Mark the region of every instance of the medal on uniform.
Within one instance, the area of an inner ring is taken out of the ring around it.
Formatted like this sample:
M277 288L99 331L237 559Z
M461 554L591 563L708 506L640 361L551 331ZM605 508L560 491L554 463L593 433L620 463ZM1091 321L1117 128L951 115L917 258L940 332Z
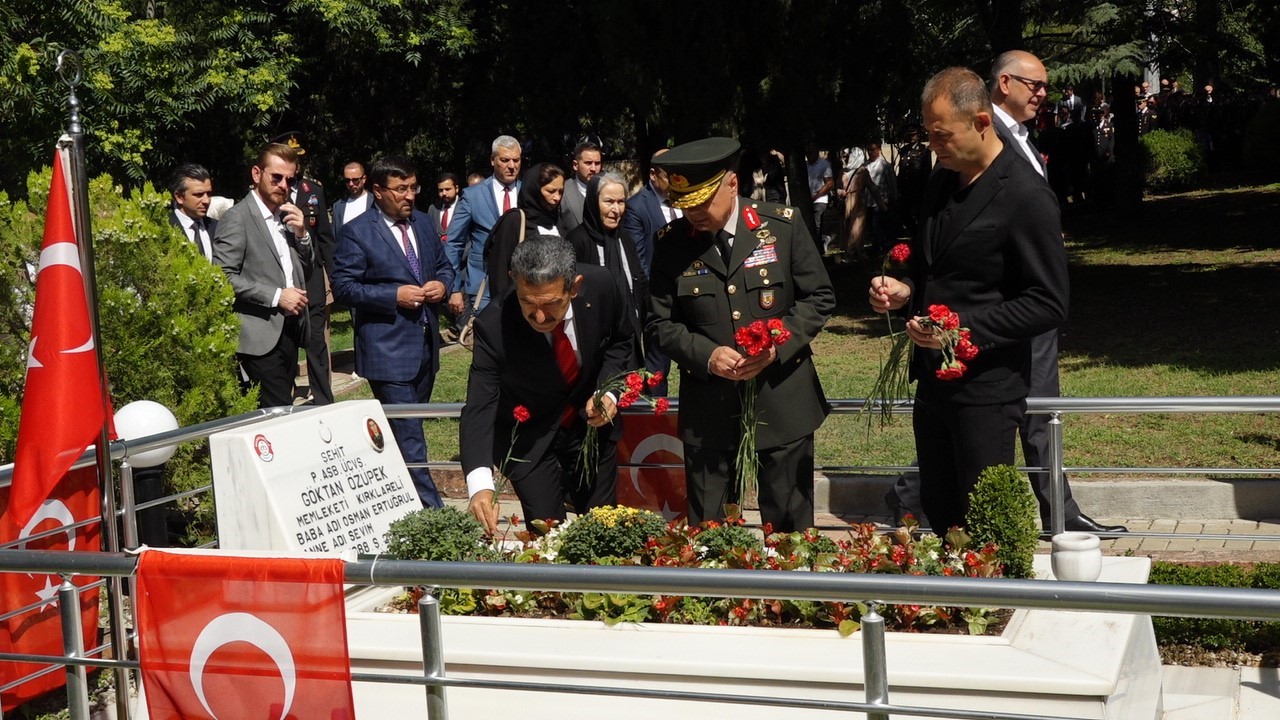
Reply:
M772 309L775 303L775 289L771 288L768 288L761 291L759 301L761 309L767 310Z

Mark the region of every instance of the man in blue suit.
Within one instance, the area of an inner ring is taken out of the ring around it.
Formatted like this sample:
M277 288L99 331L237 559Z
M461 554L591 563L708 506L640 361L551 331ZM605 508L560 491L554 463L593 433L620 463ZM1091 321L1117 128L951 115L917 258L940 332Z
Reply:
M671 222L684 216L683 211L672 207L668 196L669 178L667 172L656 164L661 156L669 150L662 147L652 155L648 184L628 200L621 224L635 243L646 277L649 277L654 253L654 244L658 231ZM670 360L654 342L645 342L643 347L646 370L662 373L662 381L652 389L653 396L666 396L668 392L668 377L670 373Z
M454 270L454 281L448 307L458 319L459 327L465 324L473 310L477 295L481 296L480 309L489 301L488 283L483 283L486 271L484 258L485 250L491 231L503 213L516 207L520 184L517 179L521 168L522 150L518 140L508 135L501 135L494 140L491 147L492 176L464 190L450 223L450 230L445 247L448 260Z
M404 156L387 156L375 162L369 172L375 206L344 226L335 252L332 284L336 300L352 308L355 333L355 363L357 373L368 380L375 398L385 404L429 403L439 363L439 340L436 313L454 283L454 274L427 215L413 208L419 188L414 164ZM389 421L406 463L426 463L428 456L421 419L398 419ZM442 507L442 501L428 468L410 468L418 494L424 506Z

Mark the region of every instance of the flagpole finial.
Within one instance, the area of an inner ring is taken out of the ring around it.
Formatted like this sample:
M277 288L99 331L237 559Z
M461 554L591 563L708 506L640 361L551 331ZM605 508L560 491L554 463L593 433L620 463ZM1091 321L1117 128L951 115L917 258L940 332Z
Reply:
M75 91L82 80L82 66L81 59L76 52L64 49L57 55L56 69L63 82L67 84L69 91L68 105L69 109L69 135L78 136L82 134L82 127L79 110L80 104Z

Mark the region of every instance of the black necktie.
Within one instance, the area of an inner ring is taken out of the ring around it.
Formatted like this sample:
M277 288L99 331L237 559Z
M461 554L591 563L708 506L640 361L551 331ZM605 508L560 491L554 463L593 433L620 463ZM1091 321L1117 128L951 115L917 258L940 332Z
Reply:
M728 264L732 250L729 242L731 237L725 230L721 229L715 235L715 242L721 253L724 263Z
M197 220L193 222L192 226L193 236L193 241L197 246L202 256L208 257L208 254L202 232L201 222Z

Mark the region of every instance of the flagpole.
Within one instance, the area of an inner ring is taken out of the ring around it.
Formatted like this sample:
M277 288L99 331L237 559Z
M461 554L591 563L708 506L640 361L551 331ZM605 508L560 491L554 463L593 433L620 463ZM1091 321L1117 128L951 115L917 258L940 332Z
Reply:
M72 199L74 212L73 216L84 279L89 319L99 371L99 401L104 413L95 452L101 493L102 535L105 552L117 552L121 550L116 519L115 483L113 479L109 445L110 405L99 323L95 261L92 241L88 178L79 100L75 91L82 79L81 59L74 51L62 50L57 57L57 71L70 90L68 98L71 178L75 188ZM122 578L112 577L107 582L111 643L117 659L127 659L133 654L129 646L123 610ZM129 674L127 668L116 667L115 674L117 719L129 720Z

